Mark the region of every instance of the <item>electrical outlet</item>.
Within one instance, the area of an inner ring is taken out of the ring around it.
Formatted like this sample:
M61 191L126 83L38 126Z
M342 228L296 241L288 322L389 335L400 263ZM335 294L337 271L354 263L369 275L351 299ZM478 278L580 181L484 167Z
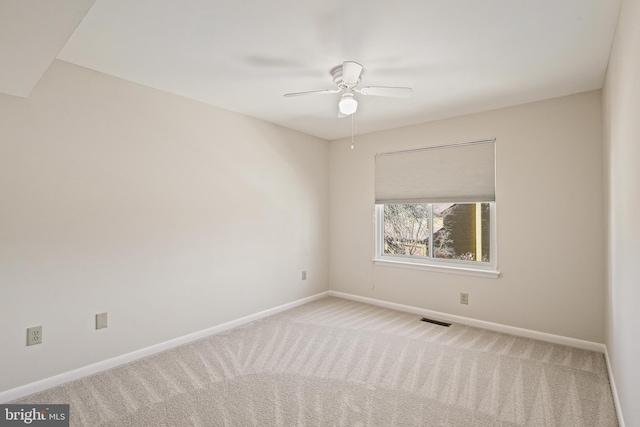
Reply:
M302 276L301 274L302 280L306 280L307 278L307 273L306 271L302 271Z
M96 314L96 330L106 328L107 326L108 321L107 312L102 313Z
M468 293L460 293L460 303L463 304L468 304Z
M27 346L35 345L37 344L41 344L42 342L42 326L35 326L37 327L32 327L27 329Z

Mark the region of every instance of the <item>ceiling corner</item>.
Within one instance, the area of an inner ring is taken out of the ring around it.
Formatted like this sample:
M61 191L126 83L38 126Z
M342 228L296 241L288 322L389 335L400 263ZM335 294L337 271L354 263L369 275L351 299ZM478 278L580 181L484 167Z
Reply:
M3 0L0 4L0 61L3 65L0 69L0 93L27 98L30 93L92 6L95 0Z

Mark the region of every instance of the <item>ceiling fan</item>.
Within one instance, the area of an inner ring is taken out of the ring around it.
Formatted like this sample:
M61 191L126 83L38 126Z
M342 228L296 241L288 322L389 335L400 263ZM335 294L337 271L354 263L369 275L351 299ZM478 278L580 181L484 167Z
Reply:
M340 65L336 66L331 69L330 73L337 88L331 89L291 93L284 94L285 97L290 97L320 94L333 94L342 93L338 106L339 110L338 117L346 117L355 113L358 105L355 94L402 98L409 98L414 90L408 87L397 87L371 86L359 88L357 86L360 81L363 70L363 66L357 62L349 61L345 61Z

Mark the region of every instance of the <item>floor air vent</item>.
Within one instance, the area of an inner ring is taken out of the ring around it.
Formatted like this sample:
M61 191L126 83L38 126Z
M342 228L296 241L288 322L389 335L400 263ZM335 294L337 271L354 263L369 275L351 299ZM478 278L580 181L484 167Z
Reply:
M421 321L438 325L448 327L452 326L451 325L451 323L444 322L436 320L423 317L424 318L420 319Z

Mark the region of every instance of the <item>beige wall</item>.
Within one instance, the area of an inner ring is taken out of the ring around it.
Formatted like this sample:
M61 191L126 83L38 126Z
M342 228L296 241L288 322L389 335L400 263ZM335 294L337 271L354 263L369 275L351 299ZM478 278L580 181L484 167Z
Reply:
M601 92L593 92L356 137L356 150L350 150L350 139L332 141L330 148L330 273L332 290L354 294L532 330L597 342L604 341L603 312L604 282L603 178L601 112ZM372 265L374 180L374 153L476 140L497 137L497 205L498 267L502 274L499 280ZM459 292L469 292L469 306L459 304Z
M606 149L607 213L608 247L608 288L606 304L606 342L626 426L640 426L640 366L638 362L640 355L640 168L640 28L640 0L623 0L620 12L618 25L604 87L604 137Z
M0 391L139 349L317 293L328 289L328 142L210 106L56 61L27 99L0 95ZM43 324L44 343L26 348L26 328ZM110 324L107 330L94 331L94 314L108 311ZM308 270L308 281L301 281L301 270Z

